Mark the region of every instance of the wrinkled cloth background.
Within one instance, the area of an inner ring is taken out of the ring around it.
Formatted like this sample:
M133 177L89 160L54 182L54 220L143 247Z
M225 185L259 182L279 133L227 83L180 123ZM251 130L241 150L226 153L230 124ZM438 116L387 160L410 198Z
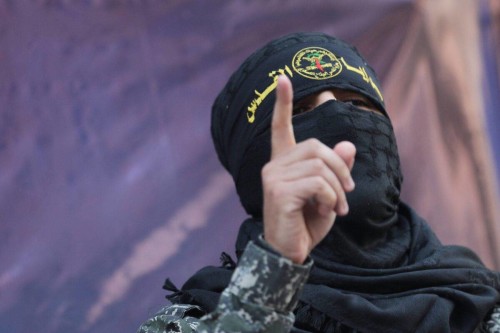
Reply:
M431 224L444 243L465 245L473 248L490 268L500 268L500 218L498 198L500 155L500 0L421 0L252 1L134 0L0 0L0 332L132 332L165 302L161 285L168 275L179 285L197 269L208 264L218 265L220 251L232 252L238 226L244 217L230 179L218 162L208 133L211 103L230 74L248 54L271 39L293 31L323 31L343 38L357 46L381 76L390 115L395 125L405 176L403 196Z

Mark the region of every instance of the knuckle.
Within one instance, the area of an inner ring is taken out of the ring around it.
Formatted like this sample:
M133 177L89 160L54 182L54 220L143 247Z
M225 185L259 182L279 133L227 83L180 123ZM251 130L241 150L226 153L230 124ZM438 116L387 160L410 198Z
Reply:
M325 185L323 180L322 177L318 176L314 176L311 181L314 191L317 192L324 190Z
M278 169L279 169L278 165L274 163L271 161L264 165L261 170L261 179L263 183L267 183L275 181L278 177Z
M263 181L267 180L271 175L272 173L272 164L270 163L268 163L264 165L264 166L261 170L261 176Z
M332 193L328 192L326 193L321 194L323 195L318 195L318 198L319 196L321 202L326 205L333 208L334 207L336 206L337 202L337 197L335 193Z
M339 194L330 187L324 187L325 195L328 199L328 202L333 206L335 206L336 203L339 198Z
M318 139L314 138L310 138L306 140L306 144L312 149L315 150L319 150L321 148L322 144Z
M270 186L264 191L266 192L266 196L270 198L270 199L274 201L275 200L283 197L284 193L284 189L280 186Z
M329 201L336 201L338 197L338 196L337 192L336 192L330 188L326 187L324 187L324 192L325 196L329 198Z
M314 151L315 156L321 156L324 154L325 146L322 142L317 139L312 139L313 141L311 142L313 153Z
M317 158L315 158L311 160L311 168L314 173L321 173L323 172L325 168L325 164L324 163L321 159Z
M334 192L333 191L330 195L330 202L332 207L335 206L338 200L338 195Z

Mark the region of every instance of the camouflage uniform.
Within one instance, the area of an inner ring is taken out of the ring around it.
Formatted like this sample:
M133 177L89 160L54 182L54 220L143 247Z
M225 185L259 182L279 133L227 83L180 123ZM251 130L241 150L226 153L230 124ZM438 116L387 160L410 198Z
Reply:
M200 318L204 313L202 309L193 305L171 305L163 308L139 328L138 333L196 332L200 333L247 332L289 332L293 325L295 317L292 312L297 304L299 295L312 267L312 261L308 260L304 265L294 264L289 260L274 253L261 241L257 244L250 242L241 258L228 286L222 293L216 310Z
M500 307L498 306L496 307L495 307L490 317L486 322L486 327L488 332L493 333L500 333Z
M241 258L228 286L222 294L218 305L215 311L206 315L200 307L192 305L172 305L163 308L139 328L138 333L169 333L173 332L188 333L262 332L277 333L290 331L295 319L292 312L297 304L299 295L312 267L312 261L308 260L305 265L297 265L273 252L261 238L257 244L250 242ZM483 322L481 332L500 333L500 308L496 307L489 318Z

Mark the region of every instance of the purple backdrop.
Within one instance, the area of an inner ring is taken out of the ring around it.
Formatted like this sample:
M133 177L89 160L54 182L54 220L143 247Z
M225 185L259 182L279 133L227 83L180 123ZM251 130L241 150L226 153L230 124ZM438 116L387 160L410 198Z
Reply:
M249 53L270 39L294 31L314 30L335 34L357 45L380 74L400 142L406 179L404 197L426 217L444 241L472 246L490 267L499 267L500 236L494 159L498 164L499 93L499 7L492 2L464 1L459 8L450 0L431 5L431 1L391 0L312 2L233 2L101 0L74 1L58 0L18 1L0 0L0 332L133 332L139 324L166 302L161 286L167 276L180 285L193 271L207 264L217 265L220 251L231 253L239 223L245 218L230 180L216 159L209 133L210 106L230 74Z

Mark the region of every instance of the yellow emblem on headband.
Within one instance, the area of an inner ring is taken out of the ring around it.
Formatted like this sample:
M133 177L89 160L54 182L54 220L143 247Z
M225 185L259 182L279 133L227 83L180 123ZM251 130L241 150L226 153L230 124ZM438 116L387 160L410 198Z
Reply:
M337 76L342 70L342 65L335 55L330 51L326 49L318 47L309 47L301 50L296 53L292 61L292 65L294 70L301 75L309 79L322 80L331 78Z
M344 65L345 69L361 76L364 81L368 83L377 94L381 101L384 100L379 88L377 86L372 78L366 71L364 67L355 67L348 64L342 56L339 60L330 50L318 47L307 47L297 52L294 57L292 62L292 66L295 71L306 78L318 80L328 79L336 76L341 73Z

